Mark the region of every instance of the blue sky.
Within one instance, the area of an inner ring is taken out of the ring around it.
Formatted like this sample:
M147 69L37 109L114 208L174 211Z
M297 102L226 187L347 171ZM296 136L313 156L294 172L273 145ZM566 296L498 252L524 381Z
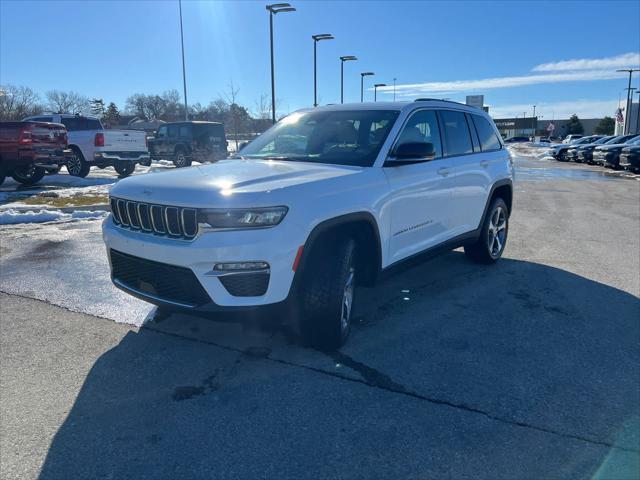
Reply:
M616 68L640 65L640 1L467 2L289 1L299 10L275 16L276 83L280 114L313 104L313 34L332 33L336 39L318 43L319 103L339 102L340 55L356 55L360 60L345 64L345 100L359 101L360 71L374 71L377 75L366 80L369 86L376 82L391 84L397 78L397 98L436 97L463 101L466 94L485 94L485 102L496 116L531 114L533 103L544 118L560 118L574 112L583 117L612 115L627 83L625 74L615 74ZM73 90L90 97L99 97L123 107L127 96L134 93L158 93L175 88L182 93L178 1L36 1L0 0L0 84L28 85L40 93L53 89ZM270 93L270 81L267 2L245 1L183 1L188 100L205 104L225 93L231 80L239 90L239 102L253 110L260 95ZM391 100L392 92L379 92L378 100ZM636 74L633 86L640 87L640 75Z

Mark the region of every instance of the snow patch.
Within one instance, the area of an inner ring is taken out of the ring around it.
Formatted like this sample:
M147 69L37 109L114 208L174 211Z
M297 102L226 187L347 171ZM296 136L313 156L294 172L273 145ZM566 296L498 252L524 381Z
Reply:
M60 210L39 209L29 210L20 210L11 208L6 210L0 211L0 225L10 225L30 223L62 222L76 220L94 220L101 219L109 214L105 211L94 211L78 210L70 212L64 212Z

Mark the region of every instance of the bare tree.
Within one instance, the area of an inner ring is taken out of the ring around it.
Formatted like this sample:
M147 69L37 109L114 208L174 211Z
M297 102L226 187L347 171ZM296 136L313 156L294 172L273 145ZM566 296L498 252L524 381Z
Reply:
M45 93L48 101L48 108L52 111L58 113L84 113L88 111L90 106L89 99L73 91L68 91L52 90Z
M16 120L20 120L28 116L39 114L43 112L44 108L40 102L40 98L38 94L34 92L31 88L23 86L6 85L0 87L0 121Z
M238 150L238 133L240 120L239 117L240 113L238 109L233 107L237 105L236 100L239 93L239 88L235 88L234 83L232 78L228 85L228 90L224 95L226 100L229 105L228 110L229 110L228 114L234 136L236 151Z

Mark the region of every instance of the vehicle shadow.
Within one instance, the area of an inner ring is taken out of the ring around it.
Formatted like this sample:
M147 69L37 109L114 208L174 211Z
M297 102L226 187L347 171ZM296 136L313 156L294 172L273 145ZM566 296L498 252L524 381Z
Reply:
M240 327L176 314L126 334L117 346L103 354L93 365L67 417L53 439L41 472L40 479L96 478L321 478L328 477L575 478L592 477L614 454L623 453L616 475L637 467L640 441L627 431L639 418L640 302L635 295L557 268L505 258L494 267L478 267L456 251L396 274L374 288L359 291L361 305L351 341L340 353L346 364L336 364L336 357L299 347L280 334L247 335Z

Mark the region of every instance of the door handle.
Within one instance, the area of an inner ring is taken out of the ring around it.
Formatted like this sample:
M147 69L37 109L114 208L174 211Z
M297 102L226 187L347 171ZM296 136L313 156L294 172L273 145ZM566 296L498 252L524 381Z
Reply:
M441 169L440 167L437 171L438 174L445 177L448 176L449 172L449 168L443 167Z
M480 162L480 166L484 168L487 168L489 166L489 162L486 160L484 160Z

